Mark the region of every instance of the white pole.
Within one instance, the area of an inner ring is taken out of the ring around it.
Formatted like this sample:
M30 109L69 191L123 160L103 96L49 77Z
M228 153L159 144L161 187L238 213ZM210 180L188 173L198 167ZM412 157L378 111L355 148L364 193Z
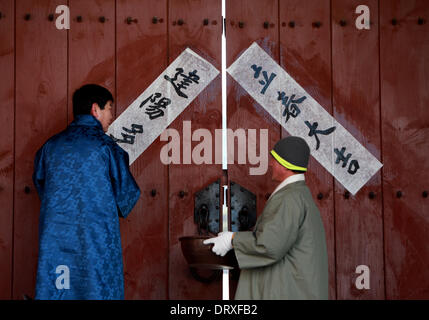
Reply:
M225 4L225 0L222 0L222 20L223 24L221 42L221 73L222 87L221 85L222 91L222 169L227 171L227 89L226 66L226 21Z
M226 15L225 0L222 0L222 25L221 58L221 65L222 73L221 71L222 91L222 169L227 171L227 103L226 70ZM228 188L226 184L223 188L224 194L224 199L222 209L222 231L228 231L228 218L227 195L227 190ZM222 280L222 300L229 300L229 269L223 269Z
M223 269L222 280L222 299L225 300L229 300L229 270L227 269ZM226 186L223 186L224 196L224 202L222 210L223 214L222 221L223 221L222 226L222 230L224 231L228 231L228 208L226 204L226 199L228 186L224 185Z

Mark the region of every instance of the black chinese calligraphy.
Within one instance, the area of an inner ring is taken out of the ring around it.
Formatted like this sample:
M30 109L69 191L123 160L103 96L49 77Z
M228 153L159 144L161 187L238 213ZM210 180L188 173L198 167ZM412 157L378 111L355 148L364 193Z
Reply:
M127 127L122 127L123 132L121 132L123 139L119 139L110 134L110 136L115 142L119 143L134 144L136 134L141 133L143 133L143 126L138 124L131 124L131 129L125 128Z
M295 94L292 94L290 97L286 96L285 92L279 92L278 90L278 96L277 100L282 101L282 105L284 106L283 117L287 117L286 118L285 122L287 123L290 117L296 118L300 113L301 111L298 106L298 104L301 104L306 98L306 96L300 97L302 98L295 99Z
M171 104L171 100L167 98L163 97L161 99L161 93L154 93L142 102L139 107L142 108L149 100L151 104L147 107L146 106L146 111L145 113L149 115L150 120L153 120L159 117L165 116L164 115L164 110L167 106Z
M254 76L254 78L257 79L259 78L261 72L262 71L262 77L263 75L264 80L260 80L259 83L264 86L263 87L261 91L261 94L265 94L266 91L269 86L273 80L277 75L275 73L271 73L271 74L268 78L268 73L265 71L263 71L262 70L262 67L259 67L254 64L250 67L255 71Z
M336 128L335 126L327 129L325 130L317 130L318 126L318 122L315 122L312 124L309 123L311 122L305 121L305 123L308 127L310 130L308 136L310 137L315 136L316 142L316 150L318 150L320 146L320 141L318 135L318 134L327 135L328 135L334 132Z
M173 78L168 77L170 76L164 75L164 78L172 84L175 91L179 96L187 99L189 97L181 90L184 90L188 88L192 83L194 83L198 84L200 79L200 78L197 74L197 70L188 73L188 75L184 74L184 72L183 68L178 67L180 68L176 68L176 73ZM182 81L178 81L179 76L182 77Z
M335 154L336 152L337 158L335 164L339 164L341 160L343 162L342 166L344 169L347 165L352 155L350 152L346 157L345 154L346 148L342 147L341 151L337 148L334 149ZM352 175L353 175L357 172L360 167L358 161L356 160L352 160L349 165L348 169L348 173Z

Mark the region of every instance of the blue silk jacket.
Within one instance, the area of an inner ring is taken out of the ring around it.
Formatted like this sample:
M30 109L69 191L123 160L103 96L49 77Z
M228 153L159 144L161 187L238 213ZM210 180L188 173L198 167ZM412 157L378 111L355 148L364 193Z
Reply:
M140 190L129 170L129 155L104 133L100 122L91 115L79 115L64 131L52 137L38 150L34 163L33 181L37 189L41 202L39 225L39 252L36 282L36 299L124 299L123 265L119 221L119 216L126 217L139 199Z

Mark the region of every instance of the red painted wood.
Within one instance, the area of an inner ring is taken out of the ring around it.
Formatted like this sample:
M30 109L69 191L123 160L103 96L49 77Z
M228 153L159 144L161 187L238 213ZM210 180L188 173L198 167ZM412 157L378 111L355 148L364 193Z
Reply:
M0 139L0 206L1 210L0 219L0 299L11 299L12 273L12 252L13 220L13 195L14 153L14 78L15 74L14 65L14 2L10 0L0 2L0 10L1 14L0 23L0 70L2 70L2 75L0 78L0 97L1 105L0 132L2 139Z
M334 117L370 152L381 161L379 76L378 15L378 2L374 0L366 2L370 10L370 19L372 23L370 30L358 30L355 26L355 21L358 16L355 12L356 7L363 2L356 0L333 0L332 5L332 49L333 97ZM340 183L335 182L335 200L337 299L384 299L383 227L382 214L382 201L381 176L380 171L354 196L348 199L344 198L344 189ZM370 289L357 289L355 285L356 278L361 274L356 274L356 268L359 264L369 266L370 274ZM369 199L369 192L375 192L375 199ZM343 19L347 22L346 26L340 26L339 21Z
M320 103L375 156L384 163L382 187L381 173L377 173L355 197L344 199L344 189L324 170L312 159L307 179L314 196L322 191L324 198L318 202L327 232L330 267L330 297L341 299L428 299L428 199L421 194L428 190L428 94L429 6L425 0L369 0L366 4L356 0L308 1L285 0L279 1L227 0L228 66L255 40L277 61ZM39 201L31 179L35 152L49 137L63 129L72 119L71 95L78 86L88 82L100 83L114 92L117 116L188 46L220 69L220 46L221 32L220 1L142 1L132 0L87 1L70 0L72 22L70 31L60 31L47 18L62 1L16 1L16 18L12 0L0 2L0 67L2 74L0 89L1 112L0 176L0 298L21 299L23 294L34 295L38 240ZM207 285L197 282L190 274L180 248L178 237L197 233L193 219L194 193L222 176L221 165L171 165L169 169L159 162L159 153L165 142L156 140L130 168L142 190L142 197L131 215L121 223L125 273L126 299L220 299L221 281ZM269 148L283 135L278 123L228 75L228 128L269 129ZM192 129L205 128L213 131L221 127L221 82L218 76L171 126L182 134L182 121L192 120ZM266 195L276 187L269 174L250 177L247 165L229 165L229 181L237 182L258 195L258 215L262 212ZM369 4L372 24L370 31L355 29L356 5ZM370 268L371 290L357 290L355 268L362 264ZM124 20L130 15L139 21L128 26ZM16 60L16 85L14 89L14 55ZM314 21L322 21L320 29L312 26ZM266 29L262 26L266 20L274 25ZM153 15L164 21L152 24ZM287 25L291 19L297 23L293 29ZM373 200L367 196L371 190L377 195ZM427 21L421 25L417 23L419 16ZM337 22L347 20L347 26L341 27ZM78 14L84 18L80 24L75 19ZM26 13L32 14L29 21L23 20ZM101 15L107 18L104 24L98 20ZM178 196L180 190L186 191L183 199ZM402 191L403 197L396 198L396 191ZM203 26L203 19L209 19L209 26ZM234 294L235 284L232 280L231 298ZM394 17L399 23L395 26L390 22ZM178 26L177 20L182 18L185 24ZM150 194L152 189L158 190L154 198ZM30 186L30 194L24 192L26 186Z
M194 222L194 194L222 176L222 168L220 164L204 164L200 165L191 164L169 165L169 299L218 299L222 297L221 281L218 280L210 284L203 284L192 277L181 250L179 237L197 234L197 228ZM221 64L221 2L217 0L196 0L192 1L172 0L169 3L169 64L184 50L187 46L215 66L220 72ZM214 130L222 127L221 102L221 80L219 75L205 89L182 113L170 126L178 131L183 139L183 121L191 121L192 131L201 128L210 130L214 138ZM179 198L179 191L185 191L185 197ZM209 19L209 23L206 27L203 23L204 19ZM183 25L178 24L179 19L183 19ZM215 151L213 142L213 163ZM199 143L193 142L192 147Z
M279 15L280 19L280 65L317 101L332 115L331 88L331 41L330 18L330 1L294 0L280 1ZM315 159L311 158L306 176L306 181L319 208L324 224L328 250L330 299L336 299L335 249L335 235L333 185L333 177ZM317 200L318 193L323 193L323 199ZM318 22L322 23L318 28L313 24ZM296 23L293 28L289 26L290 22ZM283 137L288 135L283 128Z
M227 1L227 23L227 65L229 66L255 41L278 62L279 57L278 34L278 0L262 1L237 0L235 1ZM248 129L257 129L257 151L259 154L260 146L259 135L261 129L268 129L268 150L261 150L261 152L268 153L280 138L280 124L262 107L236 82L228 74L228 99L227 122L228 127L235 131L240 128L246 130L246 137L248 138ZM251 166L246 158L247 164L238 164L238 157L237 153L238 147L236 142L228 141L228 144L235 143L235 157L234 164L228 165L228 179L246 188L257 196L257 215L261 214L268 196L278 184L271 179L271 171L269 167L265 175L250 175L249 170ZM265 29L264 25L267 20L270 25L269 29ZM242 21L242 28L239 27ZM235 291L231 296L234 297Z
M160 162L160 150L164 143L157 139L152 144L131 166L131 170L142 192L141 199L126 220L121 220L121 231L124 260L125 292L126 299L167 299L168 269L168 168ZM116 20L117 92L116 104L118 117L167 67L167 2L156 0L145 1L133 0L121 0L116 2ZM129 17L137 19L137 23L127 24L125 21ZM156 24L152 22L153 17L159 18ZM156 196L151 195L152 190L156 190Z
M69 45L68 51L69 59L69 77L68 81L69 97L68 120L70 123L73 119L72 97L73 92L84 84L93 83L104 86L111 91L114 96L115 90L115 0L95 0L91 1L83 0L69 0L70 16ZM99 20L102 15L106 19L103 24ZM82 22L77 22L77 16L82 16Z
M274 0L263 2L242 0L244 1L231 1L227 3L227 65L229 66L255 41L274 58L278 62L278 17L277 13L278 2ZM237 83L228 74L228 128L235 130L242 128L246 130L246 138L248 129L257 129L258 137L261 129L267 129L269 134L268 141L268 150L262 150L267 153L280 138L280 124L267 112ZM275 182L271 180L271 172L269 167L265 175L249 175L249 165L238 164L236 151L234 165L228 165L229 180L240 184L257 195L257 214L261 213L267 199L267 193L272 192L276 186ZM273 22L274 26L267 29L263 27L265 21ZM239 27L239 22L243 22L243 28ZM256 148L259 152L259 142Z
M67 124L67 32L57 30L54 23L48 20L48 15L55 12L55 8L64 2L58 1L44 1L31 0L27 1L18 1L16 5L16 98L15 185L14 240L13 299L22 299L22 294L34 295L34 290L38 249L38 222L40 202L32 182L33 164L35 153L49 137L65 128ZM31 15L30 20L26 21L24 17L27 13ZM29 195L24 192L26 186L30 187Z
M384 170L383 180L384 198L384 215L386 278L386 299L429 299L429 252L428 248L429 238L429 199L422 196L423 191L429 191L429 164L428 160L429 148L429 108L429 84L428 80L429 68L428 60L429 52L429 2L422 0L418 1L380 0L381 83L382 131ZM426 23L418 25L418 17L426 19ZM403 195L400 199L396 197L397 191L402 191ZM397 19L398 25L392 25L392 19Z

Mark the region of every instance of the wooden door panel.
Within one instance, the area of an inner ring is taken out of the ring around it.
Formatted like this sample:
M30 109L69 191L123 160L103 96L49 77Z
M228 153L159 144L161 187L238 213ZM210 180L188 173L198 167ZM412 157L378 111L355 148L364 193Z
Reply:
M425 197L424 191L429 191L429 128L429 108L429 83L428 79L429 69L428 59L429 53L429 26L427 22L429 15L429 3L423 0L417 1L396 0L392 1L380 0L380 18L381 22L380 37L381 107L384 173L383 178L384 200L384 236L386 272L386 299L429 299L429 252L428 248L429 238L429 198ZM420 23L419 18L427 21Z
M227 68L254 42L257 42L263 49L267 51L274 60L279 61L278 7L279 3L277 0L264 1L250 0L235 0L226 2ZM249 130L256 130L256 154L268 153L280 138L280 124L261 106L227 73L227 128L236 133L243 129L246 136L245 144L249 147ZM235 162L228 165L228 183L234 182L252 192L256 197L257 215L261 214L270 194L278 184L271 177L271 171L268 166L266 173L261 175L250 175L250 168L261 166L261 163L256 165L250 164L247 149L245 164L239 164L239 150L238 139L228 139L228 145L234 146L234 155L229 154L228 158ZM261 149L261 143L260 139L262 130L268 130L268 150ZM234 298L237 281L231 281L231 298Z
M132 165L131 170L141 190L141 198L132 212L125 220L121 219L121 232L124 262L125 292L125 299L167 299L168 268L168 168L160 162L159 154L163 143L157 138ZM116 69L117 73L116 78L117 89L116 102L118 116L152 83L167 66L167 2L155 0L146 1L132 0L121 0L116 2ZM137 22L128 24L126 21L129 16ZM154 24L153 17L158 19Z
M331 74L331 41L330 18L330 1L296 0L280 1L279 15L280 37L280 65L321 105L332 115ZM329 269L329 299L335 299L336 295L335 250L335 223L334 219L333 176L318 163L315 159L311 157L306 178L307 183L318 206L324 223L328 251ZM282 137L288 136L287 132L282 128ZM317 199L320 193L324 198Z
M16 98L15 121L16 138L15 143L15 180L14 243L13 276L13 299L22 299L23 293L34 297L34 291L38 251L38 222L40 202L32 181L33 163L36 152L48 138L66 128L67 124L67 32L56 29L55 24L48 20L48 15L55 12L55 8L63 3L59 1L32 1L16 1Z
M92 83L100 85L107 88L115 96L115 0L69 0L70 16L69 44L68 51L69 74L68 75L69 101L68 120L69 124L73 119L72 96L75 90L83 85ZM106 20L103 22L99 21L102 16ZM81 16L81 20L77 18Z
M12 285L12 259L13 213L14 167L14 108L15 104L14 89L15 79L14 60L14 1L10 0L0 2L0 10L1 14L0 25L0 70L2 70L2 75L0 79L0 96L1 106L0 131L2 139L0 141L0 207L1 208L0 219L0 299L11 299Z
M381 155L380 117L379 74L378 19L378 2L374 0L366 3L370 10L370 19L372 23L370 30L360 30L356 28L355 21L358 16L355 12L356 8L361 2L354 0L333 0L332 5L332 38L333 114L336 120L342 124L366 149L382 162ZM337 293L337 299L384 299L384 291L383 229L381 175L379 170L355 196L345 197L345 190L340 183L335 182L335 222ZM360 273L356 273L356 268L360 265L368 266L370 273L370 289L357 289L355 282ZM346 21L345 26L341 25L341 20ZM369 196L372 191L374 197Z
M221 299L221 281L217 280L209 284L202 283L192 277L187 264L181 250L179 237L198 234L196 225L194 221L194 194L222 176L222 166L215 163L215 144L213 140L212 146L213 164L183 164L184 154L181 154L181 164L169 164L169 171L169 291L169 299ZM188 47L212 64L220 71L221 67L221 2L216 0L199 0L191 1L169 0L169 62L171 63L182 51ZM191 130L194 131L200 128L209 129L214 140L216 129L222 128L221 85L221 80L219 75L200 94L175 120L169 127L179 132L181 139L181 150L183 150L182 143L189 143L190 138L186 138L183 132L183 121L191 121ZM205 18L209 21L208 25L204 25ZM191 142L193 147L199 142ZM180 198L180 191L184 192ZM202 272L203 277L208 275Z

